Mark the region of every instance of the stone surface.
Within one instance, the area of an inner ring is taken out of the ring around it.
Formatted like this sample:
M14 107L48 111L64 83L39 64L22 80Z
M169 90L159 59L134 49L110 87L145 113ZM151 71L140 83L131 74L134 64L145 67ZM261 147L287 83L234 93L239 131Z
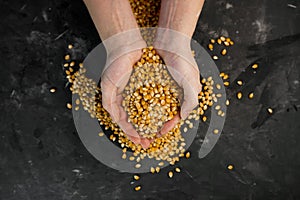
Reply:
M207 45L209 38L222 35L229 36L235 41L234 47L230 48L228 55L216 62L220 70L230 74L231 85L227 91L231 103L229 107L227 119L221 138L211 153L203 159L197 159L197 153L200 147L200 138L196 139L191 147L192 155L191 160L183 160L178 164L183 168L182 173L174 175L173 179L167 178L167 168L157 175L145 174L139 182L144 187L138 192L133 191L132 175L115 171L101 164L90 155L81 143L73 123L71 111L66 108L66 103L71 100L71 94L67 89L62 67L64 54L68 51L74 60L81 61L101 41L82 1L78 0L46 1L35 1L31 0L14 1L2 0L0 4L1 77L0 94L1 99L0 130L0 199L7 200L38 200L117 199L186 199L274 199L300 199L300 174L299 119L300 115L299 86L300 45L299 2L295 0L234 1L212 0L205 3L194 37L200 44ZM254 100L236 100L235 93L240 90L245 94L255 91ZM249 66L255 62L260 63L257 73L253 74ZM234 82L241 78L246 84L240 89ZM270 106L274 111L274 115L269 115L266 110ZM234 164L234 171L227 170L227 164ZM50 93L48 89L54 86L58 89L55 93ZM69 43L75 45L72 51L66 50Z

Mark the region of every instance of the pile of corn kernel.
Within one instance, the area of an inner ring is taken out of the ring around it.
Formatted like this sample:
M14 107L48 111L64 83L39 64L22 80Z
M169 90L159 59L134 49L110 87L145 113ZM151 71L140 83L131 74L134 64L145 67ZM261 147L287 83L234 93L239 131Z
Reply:
M181 90L168 72L163 64L161 59L152 46L148 48L143 49L142 59L134 65L134 69L123 95L124 99L123 106L129 117L129 122L131 122L138 131L140 135L146 138L155 138L156 133L160 130L164 123L172 119L178 112L180 104L178 99L180 99Z
M103 125L105 130L111 129L114 133L109 136L112 141L118 141L123 149L123 159L127 159L126 152L129 149L134 152L132 157L127 158L131 161L137 161L136 168L141 168L139 161L147 157L163 161L157 166L152 166L158 171L160 170L156 167L163 166L165 161L172 165L185 155L185 143L180 130L181 125L188 125L183 129L186 133L188 128L193 128L192 119L199 120L201 115L204 122L206 118L203 113L218 100L216 99L222 95L213 93L214 87L214 83L211 77L200 80L203 85L203 90L198 94L199 103L199 107L191 112L187 120L180 122L169 132L161 137L157 137L149 132L143 134L150 134L146 136L154 139L148 149L143 149L140 145L136 145L128 139L126 135L110 117L109 113L102 106L102 101L101 88L97 86L96 82L86 77L86 70L81 64L79 70L75 72L73 68L69 66L66 72L68 80L72 84L70 88L73 94L78 94L79 98L75 101L76 105L75 110L79 109L80 102L84 110L88 111L93 119L96 117L101 125ZM140 66L140 61L135 64L133 73L128 84L125 89L123 105L129 114L129 119L132 118L131 122L137 129L139 133L145 125L141 125L143 118L149 116L151 125L158 123L157 119L166 116L164 120L168 121L177 113L180 105L178 98L180 89L160 61L153 63L147 62ZM164 109L158 108L163 113L153 112L155 114L163 114L153 120L149 114L152 109L147 110L146 106L155 109L156 104ZM149 72L153 70L154 75L152 76L151 72L140 80L147 81L144 83L135 80L137 74L140 79L141 71ZM143 50L145 55L149 55L149 52L153 52L152 46ZM140 115L136 113L140 105L143 110L140 110ZM135 87L139 89L139 93L136 92ZM152 83L151 80L156 81L159 83ZM150 92L144 93L145 90ZM149 171L153 171L150 167ZM160 129L157 126L156 130ZM141 119L137 120L140 116Z

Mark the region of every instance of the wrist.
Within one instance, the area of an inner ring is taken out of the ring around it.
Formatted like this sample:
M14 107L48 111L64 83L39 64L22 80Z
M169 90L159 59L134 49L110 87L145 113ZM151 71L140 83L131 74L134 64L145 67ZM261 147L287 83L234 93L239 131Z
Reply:
M171 29L161 28L157 28L156 34L153 45L156 50L163 56L165 54L170 53L190 59L191 53L191 38L188 36L177 31Z
M146 43L142 37L139 29L131 29L131 30L116 34L107 39L103 41L107 54L107 64L111 63L116 59L124 55L131 53L134 55L138 54L140 51L140 56L142 52L141 50L146 47ZM135 57L131 59L136 59L134 58L138 56L133 56Z

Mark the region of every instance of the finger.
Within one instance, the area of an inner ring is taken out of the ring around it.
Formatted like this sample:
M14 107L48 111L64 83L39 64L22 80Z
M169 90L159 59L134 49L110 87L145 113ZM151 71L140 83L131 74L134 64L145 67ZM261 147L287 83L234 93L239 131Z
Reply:
M105 76L103 76L101 81L102 99L102 104L104 108L110 115L113 121L115 122L119 120L119 109L116 105L116 93L117 89L115 85Z
M202 86L201 87L200 81L194 81L191 83L190 83L185 79L183 83L184 97L183 103L182 103L180 115L182 119L185 119L190 113L198 104L198 94L201 90Z
M159 133L160 135L161 136L167 133L173 129L180 120L180 117L178 112L173 118L165 123L164 124L162 128Z
M122 106L122 104L123 98L121 94L117 96L116 105L118 107L119 117L117 122L116 122L127 136L130 139L136 144L140 144L141 140L140 136L131 123L128 122L128 114L127 114Z
M141 138L141 139L140 143L143 148L144 149L145 149L149 148L150 144L150 143L149 139L145 138Z

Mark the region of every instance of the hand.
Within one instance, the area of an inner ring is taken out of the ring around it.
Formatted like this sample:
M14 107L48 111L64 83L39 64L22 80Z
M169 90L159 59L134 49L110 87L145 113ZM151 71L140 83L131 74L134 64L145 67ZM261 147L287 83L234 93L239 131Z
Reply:
M101 80L102 100L103 106L109 113L113 121L117 123L130 140L136 144L140 144L145 149L149 147L150 143L149 139L141 138L131 123L128 122L128 116L122 106L123 97L122 96L123 91L130 77L131 73L133 69L133 65L141 58L142 52L141 48L138 50L134 50L130 52L130 47L129 49L127 45L126 51L119 50L122 48L118 48L118 54L114 53L115 51L108 53L107 63L102 75ZM145 43L141 43L144 48L146 45ZM120 53L124 51L126 53Z
M185 119L189 114L198 104L198 95L202 88L200 81L200 75L198 67L196 62L193 57L192 52L190 46L190 39L179 33L171 30L158 30L156 39L154 43L154 47L162 58L167 66L167 68L174 79L183 90L184 94L183 96L183 100L181 100L181 109L179 114L175 115L173 119L165 123L160 132L161 135L168 133L181 119Z

